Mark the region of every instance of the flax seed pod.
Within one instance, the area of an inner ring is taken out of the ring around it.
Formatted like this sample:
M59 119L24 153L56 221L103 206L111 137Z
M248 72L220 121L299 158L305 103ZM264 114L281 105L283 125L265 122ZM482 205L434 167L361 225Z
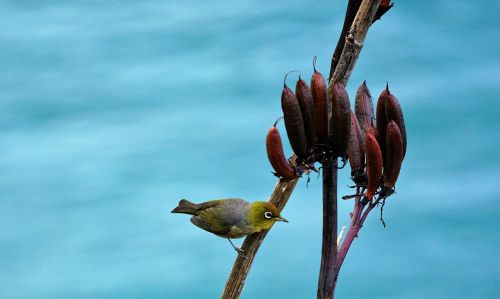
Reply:
M299 103L296 96L290 88L284 82L284 87L282 91L281 101L287 135L291 146L293 150L298 157L302 159L306 159L308 155L308 149L304 126L303 119ZM286 81L286 75L285 78Z
M374 109L371 94L366 84L365 80L362 85L358 88L355 99L355 113L360 125L363 144L364 145L365 136L366 132L368 132L370 127L375 126L374 121Z
M403 144L401 132L398 126L395 121L391 120L388 125L386 131L385 135L386 139L385 146L386 144L386 158L384 161L384 186L391 189L394 188L396 182L399 175L403 159Z
M383 166L382 153L379 144L376 139L371 133L367 133L366 136L365 146L366 160L366 173L368 181L367 190L365 196L366 199L371 200L376 192L381 180Z
M387 84L386 90L388 95L387 97L387 101L385 105L385 111L386 121L388 122L392 120L396 122L397 125L400 130L402 139L403 147L403 158L406 152L407 142L405 123L403 115L402 109L398 100L393 94L391 94Z
M283 148L282 142L279 131L276 126L277 121L270 129L267 135L266 140L266 148L269 161L278 176L286 180L291 180L297 177L295 170L286 158Z
M377 127L371 127L368 129L368 133L369 132L375 137L379 144L379 145L381 144L379 130ZM366 133L365 135L365 140L366 138ZM364 147L365 149L365 144Z
M296 84L296 96L298 100L301 109L308 148L309 153L314 145L314 121L313 117L314 105L311 91L305 80L302 80L299 75L299 79Z
M330 87L329 93L332 104L332 120L331 124L332 140L331 140L334 153L338 156L345 157L350 138L351 120L351 112L349 98L345 87L341 83L337 82Z
M356 184L361 183L363 180L365 161L364 151L362 142L361 131L358 121L354 112L351 112L351 123L350 138L348 147L347 152L351 169L351 177Z
M327 87L326 82L322 74L316 70L315 65L316 61L316 57L314 57L313 62L314 71L313 75L311 79L311 90L313 99L314 107L314 123L316 143L322 145L326 144L328 137L328 114L327 91Z
M376 109L376 122L378 130L379 136L380 137L376 139L379 141L382 152L384 158L385 156L385 134L388 122L386 113L386 109L387 103L389 99L390 94L388 88L386 87L379 96Z

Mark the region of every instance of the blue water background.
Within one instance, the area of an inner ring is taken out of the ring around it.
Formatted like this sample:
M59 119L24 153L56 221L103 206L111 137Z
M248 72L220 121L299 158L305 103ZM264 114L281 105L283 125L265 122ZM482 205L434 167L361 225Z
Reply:
M168 213L182 197L201 202L211 198L242 197L251 200L266 200L276 183L265 153L265 133L280 113L280 93L285 72L300 69L303 79L312 76L311 57L318 55L318 69L326 74L343 20L345 1L187 1L0 1L0 298L218 298L236 257L228 242L191 226L187 216ZM376 98L388 80L405 112L408 134L408 149L395 196L390 198L383 213L388 228L382 228L377 210L370 216L348 255L341 272L337 292L338 298L500 298L499 220L500 116L499 1L397 1L395 8L372 27L347 89L352 98L364 79ZM321 246L321 182L313 175L308 189L301 179L283 214L291 223L276 225L261 246L241 298L315 298ZM347 225L352 202L339 202L339 225ZM347 168L339 174L339 194L350 194ZM292 73L288 81L291 85L298 76Z

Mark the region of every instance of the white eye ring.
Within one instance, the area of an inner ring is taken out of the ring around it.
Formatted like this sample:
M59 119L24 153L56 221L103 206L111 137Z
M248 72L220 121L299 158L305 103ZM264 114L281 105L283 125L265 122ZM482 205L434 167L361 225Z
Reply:
M268 211L264 213L265 218L267 219L271 219L272 217L272 213Z

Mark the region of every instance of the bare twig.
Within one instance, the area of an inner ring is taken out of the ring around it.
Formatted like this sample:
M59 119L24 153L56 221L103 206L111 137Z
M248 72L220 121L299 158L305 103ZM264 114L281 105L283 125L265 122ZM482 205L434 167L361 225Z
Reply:
M329 76L329 80L330 80L337 65L340 57L344 48L346 35L351 26L362 1L360 0L349 0L347 7L342 30L338 40L337 45L333 54L331 62L331 67ZM382 0L379 6L373 19L372 24L379 19L392 8L394 4L387 0Z
M337 80L345 86L354 67L364 42L366 35L374 17L380 2L380 0L364 0L361 4L345 40L345 44L340 58L330 80L330 89L333 89L332 81L334 84Z
M345 38L349 30L361 4L361 0L349 0L345 14L344 20L344 24L340 33L339 39L333 53L331 66L330 69L330 74L328 77L328 81L333 77L333 72L337 66L339 59L345 44ZM379 19L395 5L388 0L382 0L373 19L372 24Z
M361 0L349 0L348 3L344 20L344 24L335 49L332 58L331 63L331 67L329 76L329 80L330 80L337 65L343 50L345 42L345 38L348 31L351 27L353 21L361 3Z
M244 283L252 264L256 254L260 246L269 231L266 230L259 233L250 235L246 237L241 248L245 253L246 258L238 255L232 269L221 298L226 299L232 299L239 298L240 295L244 286ZM275 187L274 190L269 199L278 209L280 211L284 208L298 181L296 178L295 180L288 182L280 180Z

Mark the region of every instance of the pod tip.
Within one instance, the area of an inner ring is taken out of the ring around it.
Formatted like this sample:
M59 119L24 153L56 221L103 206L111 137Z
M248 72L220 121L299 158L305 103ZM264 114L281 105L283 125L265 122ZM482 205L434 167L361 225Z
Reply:
M282 115L281 117L280 117L274 122L273 127L276 127L278 122L280 122L278 121L284 118Z
M293 70L288 72L287 72L284 78L284 88L287 88L286 82L287 76L291 73L295 72L299 73L299 79L300 77L301 72L297 70Z

